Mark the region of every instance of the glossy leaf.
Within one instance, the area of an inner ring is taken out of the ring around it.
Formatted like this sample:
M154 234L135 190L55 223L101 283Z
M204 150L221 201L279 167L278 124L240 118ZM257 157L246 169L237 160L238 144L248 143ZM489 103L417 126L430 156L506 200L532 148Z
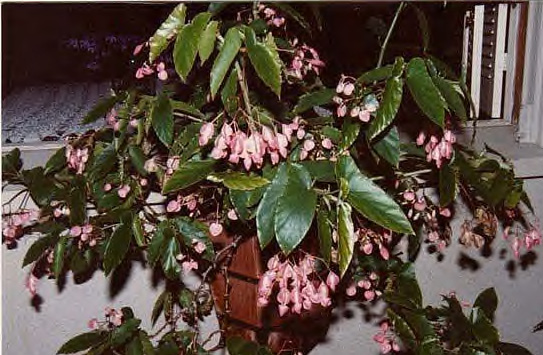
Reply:
M498 298L496 292L494 288L487 288L478 295L474 303L473 307L478 307L484 312L488 319L492 320L494 319L494 315L498 305Z
M199 241L206 245L206 248L203 254L204 258L211 261L214 257L214 252L213 248L212 243L209 237L209 231L208 226L201 222L192 219L188 217L180 217L173 220L174 223L177 227L178 232L182 235L185 246L191 246L194 241Z
M136 170L140 175L145 176L148 174L144 167L146 159L146 157L140 147L136 145L129 145L128 150L128 151L130 158L132 164Z
M188 114L195 117L200 118L205 118L205 115L199 110L194 106L188 103L181 101L170 99L170 103L173 110L176 111L180 111Z
M399 336L403 343L409 349L414 350L416 346L415 335L405 320L401 316L401 315L397 313L391 308L387 308L387 315L392 324L395 333Z
M294 114L299 114L304 112L316 106L319 106L331 103L333 98L336 94L335 90L326 88L318 91L308 93L301 96L293 110Z
M343 202L338 205L337 221L338 231L338 261L340 273L340 277L343 277L349 266L353 256L354 246L356 239L354 233L354 227L351 216L352 212L352 207L348 204Z
M264 194L257 210L256 220L257 228L257 233L260 245L263 250L272 240L275 234L274 229L274 217L279 198L283 195L288 179L288 167L286 163L282 163L279 167L277 172L274 178Z
M311 34L311 27L307 20L292 6L287 3L283 2L277 2L272 5L280 10L280 11L288 16L298 23L307 33Z
M185 23L186 6L183 4L178 4L167 18L160 26L149 40L150 51L149 56L149 62L153 62L169 44L169 39L173 36L182 28Z
M166 241L164 246L161 261L162 259L162 265L165 275L170 279L174 279L179 276L181 269L176 257L180 252L180 248L178 240L172 236Z
M393 65L387 65L377 68L373 69L362 74L356 81L362 84L368 84L377 81L382 81L392 76L393 69Z
M334 163L329 160L306 160L298 163L303 166L310 174L313 179L317 181L324 182L334 182L336 181L334 169Z
M282 194L278 199L274 219L274 228L278 244L284 253L288 255L303 239L307 233L312 223L316 207L317 197L316 193L311 187L311 178L309 172L300 165L292 164L288 168L287 183Z
M53 156L50 157L45 166L44 174L47 175L51 173L54 173L60 170L65 167L67 162L66 159L66 147L62 147L55 152Z
M407 66L406 75L407 84L412 95L415 101L422 111L427 116L435 123L442 128L444 124L444 103L441 94L433 82L429 74L423 59L417 57L410 60Z
M147 258L150 265L154 266L160 257L165 246L167 241L172 238L174 233L169 226L167 221L162 221L157 227L152 239L151 240L147 252Z
M281 62L275 48L257 41L254 30L250 27L245 27L245 40L247 47L247 52L252 65L260 79L279 97L281 93Z
M176 71L183 81L185 82L194 64L198 51L200 42L202 35L211 16L211 14L207 12L202 12L195 16L191 24L188 24L182 27L177 36L173 53L173 58Z
M336 174L337 178L345 178L349 183L349 195L347 200L357 211L370 220L384 227L400 233L414 234L413 230L409 221L398 204L384 191L381 188L360 172L354 160L349 156L344 156L339 157L336 167Z
M216 37L218 26L218 21L210 21L207 25L201 36L199 44L198 49L199 56L202 64L209 58L213 51L215 46Z
M319 237L320 253L324 261L325 261L328 265L331 259L332 241L332 232L329 220L328 219L328 212L326 208L321 205L317 212L317 221L318 233Z
M496 345L497 350L501 351L502 355L532 355L532 353L527 349L517 344L501 342L500 342Z
M116 104L126 98L126 94L122 94L118 95L115 95L103 98L99 100L87 114L83 117L82 123L85 124L91 123L99 119L104 117Z
M213 65L210 76L210 88L212 97L214 97L218 91L231 65L238 53L241 47L241 32L236 28L234 27L229 29L225 36L223 45Z
M252 190L268 185L270 181L260 176L253 174L247 174L240 172L234 171L224 173L212 174L208 176L208 180L216 182L221 182L230 189L237 190L242 190L247 191Z
M455 169L449 164L444 164L440 170L439 183L439 191L440 205L443 207L448 205L453 202L456 198L457 192L457 177Z
M383 94L383 98L377 111L376 116L371 122L366 135L369 141L370 141L386 130L396 116L402 100L403 90L403 80L398 77L392 77L387 80L385 90Z
M169 147L173 140L174 124L173 112L171 104L169 98L164 94L160 94L156 100L153 104L151 111L152 126L156 134L159 139L165 146Z
M215 160L204 160L202 161L189 161L179 166L179 167L168 180L163 187L162 193L165 194L186 188L206 178L213 170L215 164Z
M125 350L127 355L144 355L142 343L139 337L133 337L127 345Z
M225 108L229 115L233 116L238 108L238 98L237 94L238 90L238 83L237 70L233 67L230 73L221 92L221 99Z
M348 150L358 137L360 130L361 125L359 121L352 118L345 118L342 127L342 136L341 141L339 145L340 150Z
M93 163L89 170L90 179L94 180L98 180L102 178L111 171L117 161L117 156L115 148L112 143L105 148L99 151L98 155L94 157Z
M417 6L411 3L412 4L410 4L415 11L418 21L422 39L423 51L425 53L428 49L430 38L430 33L428 21L426 16L424 12Z
M484 311L479 308L474 308L475 317L475 321L472 328L473 329L473 333L478 340L485 343L495 345L499 340L499 335L497 330L492 323L490 319L486 316Z
M23 268L33 262L39 259L47 249L53 246L58 239L58 237L51 235L47 235L42 237L41 237L34 242L30 247L26 253L23 262L22 266Z
M447 104L452 110L456 115L456 116L460 118L462 122L466 122L467 118L467 114L465 106L464 101L451 82L447 80L440 77L433 77L434 84L436 85Z
M400 145L399 134L397 129L394 125L383 138L376 142L373 146L374 150L378 153L378 155L387 161L388 163L397 168L399 163L400 153Z
M133 221L132 226L132 231L134 238L135 241L138 247L141 247L146 245L145 236L143 226L141 220L138 216L136 216Z
M149 338L150 338L148 334L144 331L140 330L138 336L141 342L143 350L143 354L146 355L155 355L155 351L152 343Z
M126 320L118 327L114 328L111 333L111 337L110 341L112 346L118 346L128 341L133 335L137 330L141 322L142 321L138 319L133 318Z
M106 275L110 274L116 267L120 265L129 249L131 240L132 239L131 226L122 222L114 231L111 236L108 240L106 246L104 254L104 271Z
M64 265L64 260L66 247L68 242L68 237L63 235L57 243L54 249L54 255L52 269L56 279L58 280L59 277L62 272Z
M99 344L107 339L108 333L101 331L93 331L78 335L69 340L61 346L57 353L58 354L71 354L86 350Z

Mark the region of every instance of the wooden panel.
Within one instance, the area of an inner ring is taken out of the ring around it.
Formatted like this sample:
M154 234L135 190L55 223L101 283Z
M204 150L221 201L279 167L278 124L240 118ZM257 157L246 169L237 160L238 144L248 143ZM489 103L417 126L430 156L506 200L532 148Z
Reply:
M256 235L243 240L237 247L233 255L229 270L232 272L251 279L258 280L263 273L260 249ZM233 238L226 235L226 233L224 233L219 236L212 238L213 242L219 245L219 249L233 242ZM224 257L226 257L228 253L224 253Z

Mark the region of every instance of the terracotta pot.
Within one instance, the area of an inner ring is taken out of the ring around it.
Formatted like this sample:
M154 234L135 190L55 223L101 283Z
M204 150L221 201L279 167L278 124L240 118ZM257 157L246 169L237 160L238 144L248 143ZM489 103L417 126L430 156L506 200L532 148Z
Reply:
M331 319L331 307L325 308L316 305L310 311L303 311L301 315L291 315L280 317L277 308L272 302L266 307L257 307L258 289L258 281L263 272L263 262L261 252L256 235L243 239L233 254L228 271L230 291L229 304L229 314L225 314L226 275L222 271L215 274L212 280L211 285L216 311L222 325L226 326L226 336L239 335L246 339L267 345L275 353L284 352L293 350L307 353L324 339L329 327ZM213 238L213 242L220 248L231 243L233 239L225 233L220 236Z

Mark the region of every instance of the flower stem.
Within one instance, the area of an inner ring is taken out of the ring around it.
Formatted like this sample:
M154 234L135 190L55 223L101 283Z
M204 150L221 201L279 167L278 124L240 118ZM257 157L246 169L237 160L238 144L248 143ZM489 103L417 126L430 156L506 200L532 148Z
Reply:
M383 62L384 54L392 33L395 27L399 15L405 6L405 2L401 2L397 9L392 22L389 28L388 32L382 45L377 64L377 68L381 67Z

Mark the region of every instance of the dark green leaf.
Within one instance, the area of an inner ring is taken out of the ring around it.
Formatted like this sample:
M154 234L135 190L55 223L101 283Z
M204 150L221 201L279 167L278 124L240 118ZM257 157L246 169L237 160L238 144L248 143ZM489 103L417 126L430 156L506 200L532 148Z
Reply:
M377 81L382 81L392 76L393 65L388 65L376 68L362 74L357 80L360 84L368 84Z
M417 281L415 273L414 266L410 263L406 263L402 265L402 266L398 274L397 283L396 294L404 296L409 299L418 307L422 307L422 293Z
M299 100L297 104L293 109L293 113L298 114L302 113L316 106L319 106L331 103L333 98L336 94L335 90L326 88L318 91L308 93L300 96Z
M194 240L204 243L206 246L205 252L203 253L203 257L208 260L213 260L214 256L214 252L212 244L208 234L208 227L203 223L192 219L188 217L179 217L173 221L177 226L179 232L183 237L185 245L190 246Z
M104 271L106 275L110 274L117 266L121 264L130 246L130 242L132 237L131 229L131 225L123 223L121 223L114 231L111 236L108 240L105 248L104 257Z
M146 245L144 231L141 220L138 216L136 216L133 221L132 228L132 232L134 236L134 240L136 241L137 246L141 247L145 245Z
M232 355L256 355L259 347L260 346L256 343L248 341L238 336L234 336L228 338L226 342L226 346L229 354Z
M240 172L232 171L234 172L228 172L208 175L208 180L216 182L221 182L230 189L237 190L246 190L244 191L253 190L268 185L270 181L260 176L253 174L247 174Z
M473 333L477 339L478 339L482 342L489 344L496 344L499 340L499 335L497 330L487 316L486 316L484 311L479 308L475 308L474 311L476 313L475 320L473 327Z
M201 161L189 161L179 167L168 180L163 187L162 193L165 194L186 188L206 178L214 169L215 161L213 160L205 160Z
M478 295L474 303L473 307L478 307L484 312L488 319L492 320L494 319L494 315L498 305L498 298L494 288L487 288Z
M37 260L49 248L53 246L58 239L59 238L53 235L48 235L40 238L33 243L28 250L25 255L22 266L23 268L27 265Z
M69 218L72 225L82 225L86 218L86 203L85 186L84 181L79 180L77 184L74 184L74 187L70 191L70 193L67 199L67 203L70 210Z
M188 24L182 27L177 36L174 48L173 57L176 71L184 82L185 82L192 68L197 55L200 41L202 34L211 16L211 14L207 12L202 12L195 16L191 24Z
M236 111L238 108L238 99L237 95L238 87L238 83L237 70L233 67L229 75L221 92L221 99L226 110L230 116L234 116Z
M126 94L119 95L115 95L100 99L93 107L85 116L82 121L83 124L91 123L103 117L119 102L126 98Z
M157 98L153 105L151 110L151 114L152 126L157 136L160 140L165 146L169 147L172 142L173 138L174 124L173 112L171 104L169 98L164 94L160 94Z
M22 161L20 157L20 151L17 147L8 153L3 155L1 161L2 159L2 176L6 179L6 175L10 174L15 176L20 169L21 169L22 165Z
M142 321L138 319L133 318L124 321L121 326L114 329L111 334L111 345L116 346L126 343L133 335L137 330L141 322Z
M442 96L437 88L434 84L427 70L424 60L417 57L410 60L407 66L406 77L409 89L415 101L422 111L427 116L435 123L441 127L444 125L444 110L445 108Z
M98 180L102 179L105 175L109 173L114 166L117 161L117 156L114 144L111 144L101 150L95 149L95 155L98 151L98 155L94 158L92 167L90 169L90 176L89 176L91 180Z
M139 338L141 342L143 350L144 355L155 355L155 351L153 345L150 340L148 334L144 331L140 330L139 333Z
M422 39L423 47L423 52L426 52L428 49L430 37L430 34L428 21L424 12L418 7L411 3L412 7L415 11L418 21Z
M413 230L409 221L398 204L384 191L377 185L361 173L353 159L349 156L343 156L339 157L336 167L336 174L337 178L345 178L349 183L349 194L347 201L359 212L367 218L376 223L384 227L400 233L414 234Z
M288 4L284 2L276 2L272 5L280 10L289 17L290 17L294 20L309 34L311 34L311 27L310 25L302 15L291 6Z
M52 268L56 279L58 280L59 277L63 270L64 264L64 260L66 247L68 242L68 236L64 236L60 238L60 239L57 243L54 250L53 268Z
M149 41L150 48L149 61L151 64L156 59L169 44L169 40L183 27L185 20L186 6L183 4L178 4L168 17L156 31Z
M253 206L258 203L262 196L266 188L260 188L254 190L248 191L234 190L230 190L230 200L236 211L241 220L244 221L251 219L253 217L249 208Z
M342 134L340 130L334 127L330 126L323 126L321 130L323 135L324 135L329 138L334 143L339 143L341 139L341 134Z
M257 210L256 220L257 228L257 233L261 248L265 248L273 238L274 234L274 218L279 198L283 195L288 179L288 166L283 162L279 167L274 179L265 192Z
M205 116L202 112L192 105L188 103L181 101L170 99L170 103L173 110L176 111L181 111L195 117L200 118L205 118Z
M407 323L398 313L394 312L391 308L387 308L387 315L392 324L395 333L399 336L403 343L408 349L413 350L415 349L416 345L415 339L415 335Z
M250 27L245 27L245 40L247 47L247 52L250 60L257 74L264 83L279 97L281 92L281 62L275 48L257 41L254 30Z
M45 169L44 174L48 175L47 174L56 172L60 170L66 166L66 149L67 148L63 147L59 149L55 152L55 153L47 162L45 166Z
M323 259L327 264L331 261L332 238L332 232L330 223L328 217L328 211L324 206L320 206L320 207L317 211L317 222L318 232L320 244L320 252Z
M467 119L467 115L465 105L463 100L459 93L456 90L451 82L447 80L440 77L433 77L434 82L443 97L448 105L457 116L465 123Z
M129 355L144 355L142 343L139 337L140 336L136 337L133 337L126 347L126 354Z
M151 317L151 320L153 327L160 315L163 311L165 298L169 291L165 291L160 294L160 295L156 300L153 306Z
M400 151L400 145L399 134L397 129L394 125L385 136L373 145L374 150L384 159L393 166L397 168L399 163Z
M317 197L316 193L311 187L311 178L309 173L302 165L291 164L288 168L287 183L283 191L282 195L278 198L274 221L274 229L278 243L283 252L288 255L303 239L311 226L316 207Z
M33 201L40 207L46 205L49 201L53 193L55 187L52 180L44 175L44 171L42 167L37 167L30 170L23 170L22 173L24 182L28 188Z
M354 233L354 227L351 216L352 210L351 206L348 204L343 202L338 205L337 220L338 230L338 262L340 273L340 277L343 277L349 266L352 259L356 239Z
M176 257L180 252L180 248L178 240L174 237L170 237L165 243L165 247L163 248L162 261L162 265L165 275L170 279L174 279L178 277L181 270L178 262Z
M324 182L336 182L334 167L334 163L328 160L309 160L303 161L298 163L310 172L311 177L317 181Z
M497 350L501 351L502 355L532 355L532 353L527 349L517 344L501 342L500 342L496 345Z
M403 92L403 80L398 77L392 77L387 80L385 90L383 94L383 98L377 111L376 116L371 122L366 135L369 141L373 140L377 136L384 131L385 131L395 118L401 103Z
M129 145L128 149L130 158L133 166L134 166L138 173L142 175L142 176L146 176L147 172L144 167L146 159L146 157L140 147L136 145Z
M342 137L341 141L339 145L340 150L348 150L358 137L360 130L361 125L359 121L348 117L344 119L342 127Z
M172 239L174 234L169 226L167 221L162 221L157 227L153 237L150 242L147 254L148 261L151 266L154 266L162 253L162 251L166 244L167 240Z
M237 55L239 50L241 47L241 34L238 28L232 27L227 32L225 36L223 45L213 65L210 76L210 88L212 97L214 97L218 91L232 63Z
M61 347L56 354L71 354L83 351L99 344L107 338L108 333L101 331L93 331L78 335L65 343Z
M449 164L444 164L440 170L439 186L440 204L443 207L448 205L454 201L456 197L457 193L457 177L455 169Z
M216 35L218 27L218 21L211 21L203 32L201 36L199 44L198 49L199 56L202 64L209 58L213 51L215 45Z

